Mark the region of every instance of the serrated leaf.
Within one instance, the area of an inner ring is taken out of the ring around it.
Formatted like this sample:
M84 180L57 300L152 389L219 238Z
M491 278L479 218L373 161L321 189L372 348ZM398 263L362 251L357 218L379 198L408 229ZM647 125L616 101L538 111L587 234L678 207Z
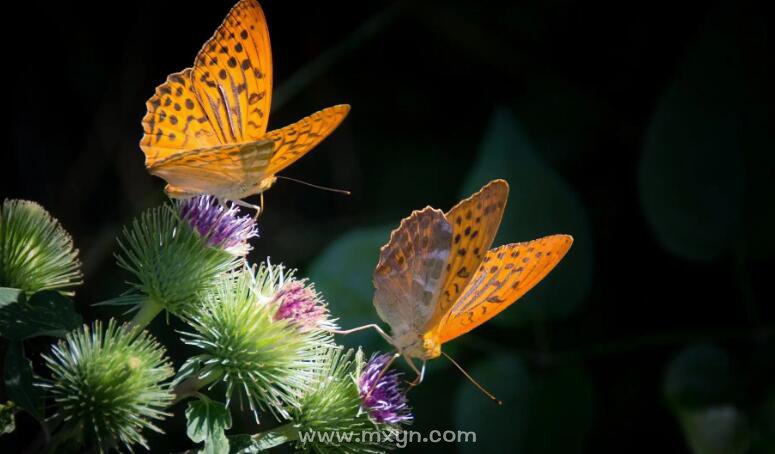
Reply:
M226 406L221 403L204 398L189 402L186 412L187 424L187 434L190 439L197 443L204 442L204 448L201 452L208 454L224 454L229 452L229 441L224 432L231 427L232 421L231 416Z
M43 291L35 294L27 301L22 300L9 304L0 307L0 335L12 340L22 340L38 336L62 337L68 332L80 326L82 322L82 318L75 310L73 302L68 298L55 291Z
M40 422L45 427L43 408L44 393L42 389L34 386L35 377L32 368L31 362L24 356L23 345L20 340L12 340L8 346L5 359L5 372L4 377L5 387L8 397L19 407L28 412Z

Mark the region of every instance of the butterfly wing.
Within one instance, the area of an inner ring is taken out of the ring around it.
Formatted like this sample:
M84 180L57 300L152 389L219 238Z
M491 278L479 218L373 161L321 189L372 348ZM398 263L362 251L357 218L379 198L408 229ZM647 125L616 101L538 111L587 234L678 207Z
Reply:
M267 171L268 175L274 175L284 169L304 155L316 146L332 132L336 129L350 111L350 105L337 105L317 112L295 123L280 129L270 131L265 138L275 143L275 151Z
M430 324L434 324L446 314L473 276L491 245L497 233L506 204L509 188L507 182L503 180L493 180L476 193L459 203L449 211L445 215L453 230L452 248L447 265L448 273L444 284L437 311Z
M147 112L142 121L144 132L140 145L146 156L146 166L150 168L158 162L183 151L201 149L230 143L256 141L264 135L271 100L272 70L270 43L265 18L256 0L242 0L234 6L221 26L197 55L194 67L169 76L166 82L158 87L146 104Z
M256 0L241 0L234 6L213 36L202 48L196 58L192 74L192 82L200 104L222 143L232 143L258 140L265 134L271 101L272 85L272 67L270 42L266 20L262 10Z
M225 145L187 151L176 154L155 163L149 170L153 174L163 178L175 189L186 194L208 193L222 197L236 193L245 192L249 189L248 185L259 183L266 173L273 150L273 143L269 141L258 141L244 144Z
M511 305L539 282L552 270L568 251L574 239L568 235L553 235L527 242L505 245L488 251L474 277L468 284L459 298L438 326L439 341L443 343L466 333L490 319Z
M381 250L378 264L374 272L373 281L376 290L373 301L380 318L391 326L393 333L399 335L409 332L419 332L433 314L441 287L446 275L445 267L449 253L452 234L451 227L441 211L427 206L424 210L415 211L402 221L399 227L392 232L389 242Z
M146 102L147 112L142 121L144 133L140 145L146 157L146 166L151 167L160 161L186 150L205 148L222 144L201 104L191 82L191 68L181 72L170 75L164 84L157 88L154 95Z

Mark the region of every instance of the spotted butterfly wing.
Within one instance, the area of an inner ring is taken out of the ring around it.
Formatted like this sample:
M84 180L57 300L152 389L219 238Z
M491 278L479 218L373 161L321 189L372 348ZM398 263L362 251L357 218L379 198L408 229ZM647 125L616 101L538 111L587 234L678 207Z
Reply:
M446 265L447 273L435 315L428 325L435 325L449 310L473 276L494 240L501 222L507 199L509 188L507 182L499 179L491 181L476 193L459 203L444 215L452 228L452 236L451 251Z
M145 131L140 145L146 156L146 166L152 168L160 161L180 152L260 139L265 133L271 99L272 79L271 51L267 26L263 12L255 0L241 0L232 9L222 24L196 57L194 67L169 76L166 82L157 88L155 94L146 104L147 112L142 122Z
M208 115L214 129L223 143L234 143L257 140L266 132L272 93L272 70L271 49L267 23L261 8L255 0L242 0L234 6L214 35L202 48L196 58L192 73L192 81L200 104Z
M322 110L291 125L268 132L265 138L274 142L274 153L266 171L267 175L274 175L293 163L316 146L335 129L339 126L350 110L350 105L337 105Z
M516 301L545 277L559 262L571 247L573 240L570 235L552 235L532 241L505 245L488 251L474 276L463 291L460 297L441 321L437 328L440 342L444 343L470 331L498 314Z

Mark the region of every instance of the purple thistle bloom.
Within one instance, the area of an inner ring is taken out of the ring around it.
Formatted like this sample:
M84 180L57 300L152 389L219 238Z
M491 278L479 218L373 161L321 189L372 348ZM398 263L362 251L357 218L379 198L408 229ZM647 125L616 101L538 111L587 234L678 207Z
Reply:
M408 405L406 395L400 388L400 373L396 371L386 371L380 376L385 366L391 359L392 355L387 354L373 355L366 365L358 380L359 393L364 407L376 422L388 424L410 423L414 418Z
M244 256L251 250L248 239L258 236L255 220L248 216L239 216L239 209L233 204L229 207L222 205L211 195L202 195L187 200L179 205L179 211L182 218L205 239L208 245L221 248L235 255Z
M298 325L304 330L319 328L326 325L331 325L331 322L327 320L328 313L327 309L319 295L311 286L307 286L305 280L290 280L285 283L277 292L274 299L279 305L274 317L275 320L289 320Z

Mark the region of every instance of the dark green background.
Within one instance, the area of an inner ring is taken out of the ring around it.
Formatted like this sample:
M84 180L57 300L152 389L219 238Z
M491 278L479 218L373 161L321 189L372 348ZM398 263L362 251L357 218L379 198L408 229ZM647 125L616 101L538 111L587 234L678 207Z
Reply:
M526 240L550 233L572 233L576 241L568 256L538 288L499 318L444 348L506 403L496 408L443 359L433 362L424 385L410 393L418 430L478 430L477 445L411 445L409 452L637 452L760 453L775 451L775 351L772 279L775 221L772 109L772 28L762 2L586 2L566 0L514 2L317 2L265 0L275 64L275 95L270 127L281 127L329 104L351 103L351 116L320 147L285 172L289 176L354 192L349 198L282 181L266 194L267 208L251 258L297 267L316 282L345 327L373 320L370 277L378 249L403 216L428 204L445 210L492 178L507 178L512 194L496 244ZM3 151L2 196L37 200L63 222L80 248L86 282L75 299L87 320L116 313L90 304L119 294L127 277L114 264L115 236L131 218L163 201L162 181L147 174L138 145L145 101L167 74L185 68L228 11L231 2L141 1L68 3L16 2L7 13L5 109L12 123ZM181 417L153 445L159 451L189 448ZM151 326L179 362L187 353L160 319ZM0 439L2 445L24 444L37 431L32 420L22 415L17 433ZM346 339L373 349L388 349L374 334ZM33 354L47 347L38 339L27 346Z

